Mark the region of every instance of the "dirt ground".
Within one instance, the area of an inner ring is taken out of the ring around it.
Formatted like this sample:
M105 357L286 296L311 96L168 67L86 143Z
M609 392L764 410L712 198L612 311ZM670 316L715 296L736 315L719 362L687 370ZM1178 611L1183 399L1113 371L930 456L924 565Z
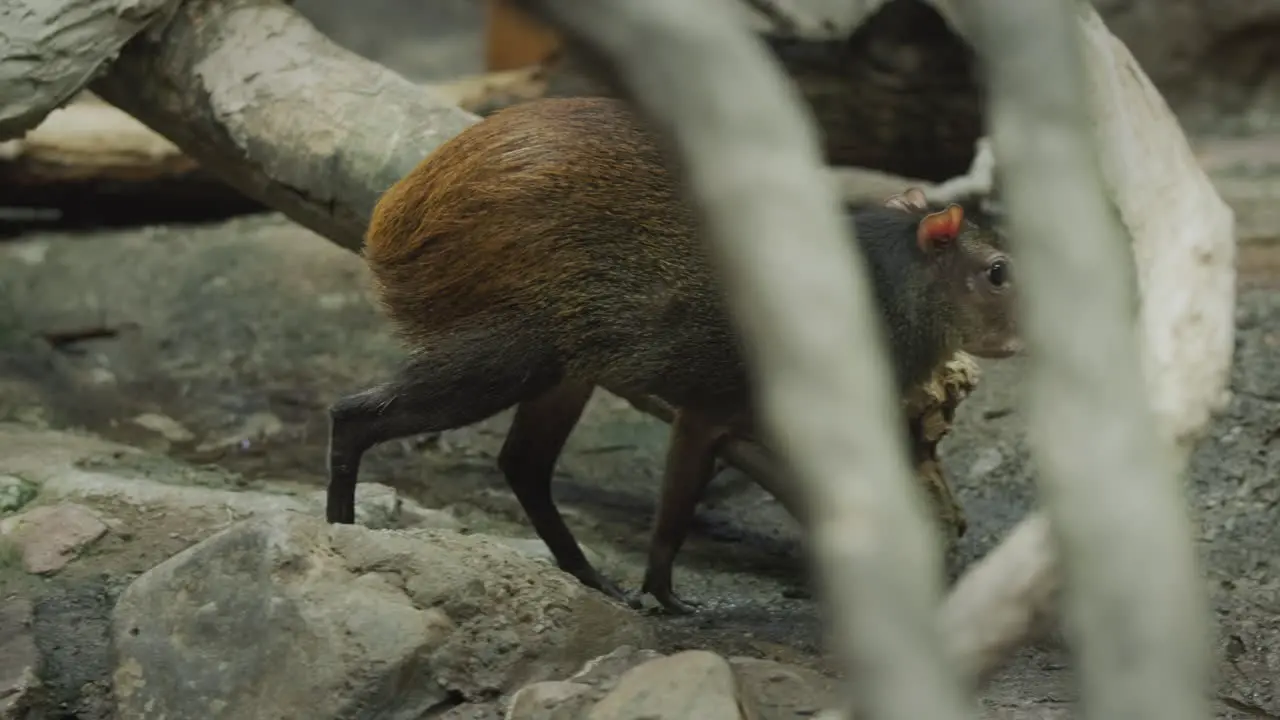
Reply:
M77 235L35 235L0 245L0 419L75 428L243 475L240 485L267 478L322 486L328 402L380 378L402 355L368 296L365 270L357 257L273 215L205 227L175 227ZM1280 578L1276 571L1280 509L1280 363L1280 274L1255 272L1241 295L1233 403L1194 458L1188 487L1198 516L1220 632L1221 717L1280 717ZM668 649L702 647L820 666L820 624L807 597L797 529L771 499L742 477L729 474L717 480L677 568L677 586L710 606L696 617L655 619ZM665 435L663 426L600 393L568 445L554 492L582 541L605 557L606 571L632 588L639 583ZM1017 405L1019 367L1009 362L987 365L979 392L964 404L954 435L945 442L945 460L971 524L951 564L953 573L991 547L1032 504L1031 470ZM532 536L517 505L504 486L494 461L508 417L444 434L438 441L396 441L369 454L363 479L390 484L429 507L452 507L471 527L500 534ZM28 588L40 598L37 617L70 696L83 704L83 678L101 676L110 601L125 579L191 541L172 527L151 542L104 546L59 576ZM1053 710L1074 696L1061 647L1051 639L1021 653L989 689L989 702ZM171 442L129 420L147 411L173 417L196 435L190 442ZM59 345L45 338L108 327L117 335ZM126 523L148 528L161 519L136 517Z

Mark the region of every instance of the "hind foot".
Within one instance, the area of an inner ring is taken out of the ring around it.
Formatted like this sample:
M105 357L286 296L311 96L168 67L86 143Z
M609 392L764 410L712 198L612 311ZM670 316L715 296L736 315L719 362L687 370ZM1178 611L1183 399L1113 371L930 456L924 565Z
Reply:
M638 610L642 607L639 599L632 594L626 592L618 585L607 578L592 566L588 566L584 569L576 572L571 572L583 585L600 592L613 599L624 604L633 609Z
M666 614L675 615L689 615L695 613L704 606L703 602L682 598L675 593L669 576L664 580L660 580L655 574L647 574L640 593L651 595L661 606Z

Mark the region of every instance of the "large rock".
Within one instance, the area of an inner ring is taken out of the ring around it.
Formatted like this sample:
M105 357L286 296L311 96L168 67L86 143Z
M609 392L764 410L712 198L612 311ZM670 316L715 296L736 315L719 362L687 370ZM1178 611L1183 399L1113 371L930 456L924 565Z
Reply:
M618 645L649 645L652 641L644 619L539 561L485 537L446 531L373 531L356 526L331 526L317 518L290 512L246 520L186 550L139 577L121 595L112 621L118 658L115 684L120 717L164 720L373 718L410 720L460 702L492 698L532 682L561 677Z

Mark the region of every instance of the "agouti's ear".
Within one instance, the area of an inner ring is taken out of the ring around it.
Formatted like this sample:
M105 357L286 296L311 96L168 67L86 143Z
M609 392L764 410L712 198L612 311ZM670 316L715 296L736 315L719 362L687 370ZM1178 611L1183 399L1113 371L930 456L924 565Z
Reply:
M928 205L927 199L921 189L917 187L911 187L905 191L887 198L884 202L885 206L903 210L908 212L915 211L926 210Z
M917 229L917 241L921 250L927 253L931 253L940 249L956 239L960 231L964 216L963 210L959 204L951 204L946 209L929 214L920 220Z

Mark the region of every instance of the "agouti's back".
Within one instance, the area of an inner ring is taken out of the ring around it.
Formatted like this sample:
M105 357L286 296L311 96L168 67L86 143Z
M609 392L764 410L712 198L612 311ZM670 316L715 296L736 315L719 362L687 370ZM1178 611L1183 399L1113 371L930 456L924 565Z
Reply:
M502 110L447 142L380 199L363 250L385 309L412 345L425 346L481 325L511 328L510 352L521 353L530 333L552 347L564 373L663 395L673 402L741 392L744 381L740 358L690 210L655 146L621 102L598 99L558 99L529 103Z

